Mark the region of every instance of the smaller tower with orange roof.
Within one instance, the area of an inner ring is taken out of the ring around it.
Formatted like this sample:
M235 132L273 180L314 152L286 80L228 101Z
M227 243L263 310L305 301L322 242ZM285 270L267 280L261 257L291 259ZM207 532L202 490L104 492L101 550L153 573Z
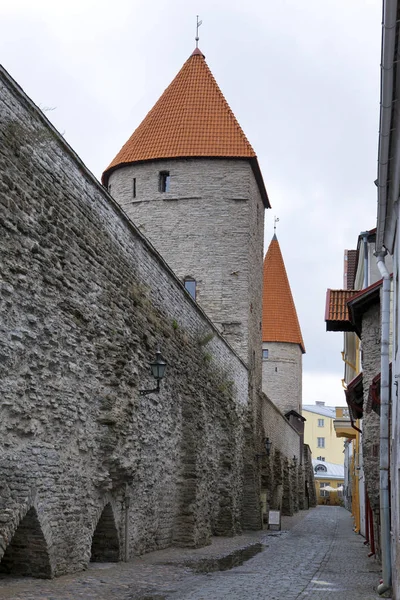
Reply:
M301 413L302 395L302 356L305 352L305 348L294 302L278 240L274 234L264 260L263 279L262 339L263 343L262 386L263 391L276 406L285 414L291 410Z

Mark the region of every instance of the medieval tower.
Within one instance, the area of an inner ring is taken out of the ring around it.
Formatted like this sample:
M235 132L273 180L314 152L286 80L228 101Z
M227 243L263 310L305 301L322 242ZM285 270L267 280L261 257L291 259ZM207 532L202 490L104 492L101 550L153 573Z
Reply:
M102 175L103 183L133 221L153 244L184 284L187 290L204 310L249 368L254 387L261 387L261 324L264 209L270 206L256 155L219 88L200 50L196 48L169 86Z
M278 240L275 234L265 255L263 274L262 354L262 390L278 408L285 414L292 410L301 413L302 395L302 356L305 352L305 348L294 302Z

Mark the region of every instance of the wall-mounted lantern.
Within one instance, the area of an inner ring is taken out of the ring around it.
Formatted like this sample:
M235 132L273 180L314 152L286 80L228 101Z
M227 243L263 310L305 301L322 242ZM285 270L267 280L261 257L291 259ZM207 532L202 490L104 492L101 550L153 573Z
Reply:
M266 451L266 454L269 458L270 454L272 445L272 443L269 438L270 437L266 437L264 441L264 443Z
M156 352L156 356L154 362L150 363L151 372L157 383L156 387L151 389L145 390L139 390L140 395L146 395L152 393L158 393L160 390L160 382L163 378L165 374L166 363L163 358L159 349Z
M265 453L261 454L256 454L256 457L257 459L263 457L269 457L270 455L272 443L269 438L270 437L265 437L264 440Z

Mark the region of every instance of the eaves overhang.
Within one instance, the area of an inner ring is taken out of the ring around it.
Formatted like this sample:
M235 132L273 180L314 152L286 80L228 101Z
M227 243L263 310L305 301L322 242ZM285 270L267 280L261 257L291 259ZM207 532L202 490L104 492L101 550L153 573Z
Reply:
M350 419L346 418L340 418L333 421L335 432L337 438L342 438L353 439L356 437L356 433L352 426Z
M345 392L346 401L349 409L351 424L353 428L355 420L363 418L363 372L361 372L349 383Z
M369 392L366 407L366 412L369 413L373 411L378 415L380 415L380 407L381 377L380 371L373 379L369 388ZM389 366L389 394L391 393L392 377L392 364L390 361Z
M350 320L353 324L354 330L361 339L362 332L362 322L365 311L375 304L380 303L380 291L383 280L381 279L373 284L356 293L348 300L347 304Z
M350 318L347 305L348 300L357 293L355 290L336 290L328 289L326 295L325 319L327 331L339 331L343 332L354 331L354 326Z
M291 410L284 414L285 418L289 419L290 416L294 416L294 417L299 419L304 422L308 420L296 411L295 410Z

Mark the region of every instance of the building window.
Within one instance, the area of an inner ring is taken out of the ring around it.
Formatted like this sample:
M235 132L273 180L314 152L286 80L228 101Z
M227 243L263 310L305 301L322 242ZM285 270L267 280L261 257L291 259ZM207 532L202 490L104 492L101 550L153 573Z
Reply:
M136 178L133 178L133 189L132 187L133 194L133 198L136 198Z
M320 485L320 496L323 497L329 497L330 493L330 492L323 489L324 488L330 486L330 482L321 482Z
M318 419L318 427L324 427L324 419Z
M185 278L184 281L184 285L185 289L189 292L193 299L196 299L196 281L192 278Z
M316 465L314 470L315 470L316 474L318 472L327 472L327 467L325 465L319 464L320 465Z
M159 191L163 193L171 191L170 190L170 172L168 171L161 171L159 174Z
M325 438L323 437L318 437L317 440L317 447L320 448L325 448Z
M269 353L268 349L263 349L262 352L262 359L264 360L268 359L268 355Z

